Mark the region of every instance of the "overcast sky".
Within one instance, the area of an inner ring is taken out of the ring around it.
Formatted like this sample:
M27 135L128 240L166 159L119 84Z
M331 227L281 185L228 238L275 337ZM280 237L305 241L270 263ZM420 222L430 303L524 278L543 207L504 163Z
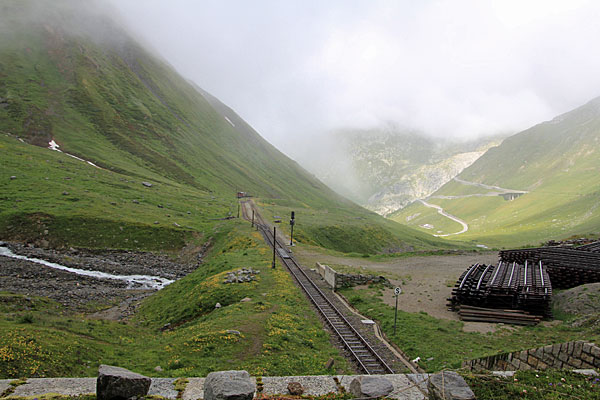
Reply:
M180 72L233 108L264 137L293 158L310 146L319 135L336 128L371 128L392 122L438 136L467 138L507 131L518 131L576 107L600 95L600 2L577 0L422 1L282 0L107 0L120 10L134 32L149 43Z

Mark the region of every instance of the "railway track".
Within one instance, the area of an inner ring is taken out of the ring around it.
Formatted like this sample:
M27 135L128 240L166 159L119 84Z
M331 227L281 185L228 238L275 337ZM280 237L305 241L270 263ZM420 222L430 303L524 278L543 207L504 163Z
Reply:
M259 214L254 213L254 223L261 232L265 240L271 247L275 247L280 260L292 275L332 330L352 357L366 374L394 374L394 372L378 354L367 341L352 325L343 314L327 297L303 270L299 264L288 251L286 247L274 236L270 226L266 224ZM246 207L242 207L244 218L249 220Z

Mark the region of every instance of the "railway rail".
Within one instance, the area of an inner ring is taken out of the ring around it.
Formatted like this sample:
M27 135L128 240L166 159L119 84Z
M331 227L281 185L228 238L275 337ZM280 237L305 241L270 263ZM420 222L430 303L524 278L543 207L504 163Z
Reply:
M367 374L394 374L393 370L372 347L368 342L352 325L343 314L327 297L302 269L300 265L288 251L284 245L274 236L270 226L265 223L261 216L254 213L254 223L261 232L266 241L271 247L275 247L281 261L296 280L313 304L318 310L331 329L340 340L345 348L360 367ZM247 213L246 207L243 207L243 215L245 219L249 219Z

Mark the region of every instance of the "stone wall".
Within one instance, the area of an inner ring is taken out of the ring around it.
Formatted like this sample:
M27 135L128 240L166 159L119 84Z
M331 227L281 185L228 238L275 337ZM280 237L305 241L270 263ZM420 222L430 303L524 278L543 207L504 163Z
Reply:
M349 287L373 283L381 283L391 287L391 284L388 279L382 276L357 274L346 274L337 272L329 266L317 262L316 267L317 271L329 285L332 289L337 289L345 287Z
M592 343L581 341L575 341L560 344L550 345L534 349L510 353L505 353L463 362L463 367L474 371L489 370L498 371L502 370L506 371L525 370L541 370L550 368L557 369L596 369L600 368L600 347Z

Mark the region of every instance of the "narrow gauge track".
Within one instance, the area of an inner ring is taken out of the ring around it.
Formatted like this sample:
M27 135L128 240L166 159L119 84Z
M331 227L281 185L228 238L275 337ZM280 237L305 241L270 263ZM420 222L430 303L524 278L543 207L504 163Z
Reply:
M271 247L275 246L280 259L299 284L326 321L361 368L367 374L394 374L394 372L344 316L329 300L326 296L302 269L297 261L290 255L285 247L274 237L270 227L263 221L261 216L256 213L254 223L261 232L266 241ZM243 207L243 215L247 219L245 207Z

